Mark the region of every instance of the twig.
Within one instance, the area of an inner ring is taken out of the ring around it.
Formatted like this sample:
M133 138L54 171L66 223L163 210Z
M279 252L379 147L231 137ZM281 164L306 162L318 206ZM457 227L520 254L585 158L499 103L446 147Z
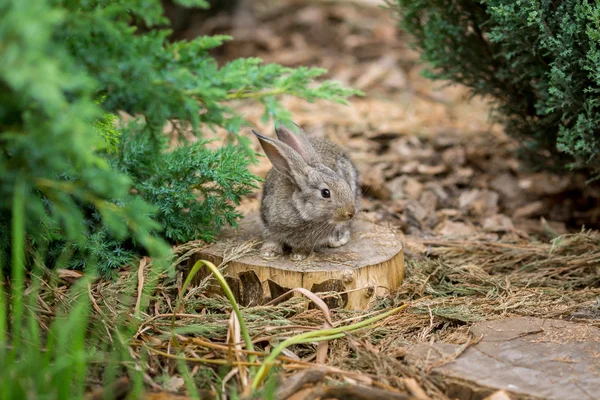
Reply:
M375 399L380 400L414 400L414 398L406 394L388 391L381 389L364 386L354 385L347 385L345 386L333 386L320 390L318 394L320 398L334 398L348 400L371 400Z
M304 386L310 384L314 384L321 381L326 376L326 369L308 369L295 374L285 379L285 382L281 384L276 393L275 398L278 400L284 400L296 393Z
M115 381L107 387L96 390L86 396L86 400L102 400L106 398L115 398L115 399L124 397L130 391L131 387L131 383L128 377L124 376Z
M420 386L414 378L405 378L404 377L403 382L405 386L417 400L431 400L429 396L426 393Z

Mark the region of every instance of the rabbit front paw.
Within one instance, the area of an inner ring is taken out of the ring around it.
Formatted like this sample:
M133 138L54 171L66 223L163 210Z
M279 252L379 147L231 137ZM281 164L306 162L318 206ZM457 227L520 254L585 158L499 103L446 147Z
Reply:
M310 251L300 250L293 250L290 255L290 259L293 261L301 261L305 259L310 255Z
M263 244L260 250L260 256L265 259L273 259L278 257L282 254L283 250L282 249L282 245L279 243L273 242L269 242L270 241L263 243Z
M332 248L335 248L340 247L344 245L349 242L350 236L350 230L348 229L340 229L340 230L333 231L335 232L329 237L328 242L328 246Z

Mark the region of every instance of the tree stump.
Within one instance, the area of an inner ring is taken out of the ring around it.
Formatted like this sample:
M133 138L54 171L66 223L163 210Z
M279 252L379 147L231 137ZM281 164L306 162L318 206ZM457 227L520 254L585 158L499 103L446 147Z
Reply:
M229 229L224 232L217 242L203 249L189 260L189 270L197 260L205 259L219 265L224 258L231 259L224 269L237 300L243 305L259 305L276 298L293 288L303 288L316 292L339 292L337 297L327 299L328 305L334 307L339 306L357 310L364 309L375 295L384 295L400 286L404 275L404 256L402 243L391 229L375 224L360 216L354 223L350 241L345 245L338 248L323 248L317 250L305 260L297 262L290 261L288 253L271 260L262 259L259 254L262 227L258 213L252 213L241 221L238 229ZM196 282L207 276L207 271L197 276Z

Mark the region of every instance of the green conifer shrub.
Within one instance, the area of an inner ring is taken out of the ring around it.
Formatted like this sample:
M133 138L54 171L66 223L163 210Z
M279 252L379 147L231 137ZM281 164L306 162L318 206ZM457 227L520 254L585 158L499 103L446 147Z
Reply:
M0 233L1 261L9 255L11 210L17 192L24 192L29 250L48 249L50 265L67 253L74 268L97 263L103 273L129 262L142 251L155 255L167 254L168 244L195 239L211 240L224 224L233 224L238 216L234 209L240 198L254 187L257 179L245 169L254 156L245 136L237 134L247 123L230 105L238 99L255 99L265 106L265 118L288 119L289 115L278 103L278 96L288 93L311 101L322 99L342 102L355 92L330 81L313 84L323 70L306 68L292 69L273 64L266 65L257 59L240 59L219 66L209 52L229 37L201 37L191 41L167 42L168 31L163 29L138 32L134 26L157 27L166 23L159 0L0 0ZM163 127L169 120L201 139L193 144L176 132L180 147L168 151ZM231 135L231 145L211 151L205 145L214 127L224 127ZM207 6L204 0L178 0L183 6ZM124 111L135 118L133 122L122 121L115 116Z
M474 94L488 96L494 100L496 115L505 125L507 133L519 139L521 143L521 154L530 166L560 170L569 167L583 167L596 176L600 171L600 2L584 0L395 0L387 2L400 14L400 27L412 35L416 47L422 51L422 60L428 64L426 75L432 79L447 80L468 86Z

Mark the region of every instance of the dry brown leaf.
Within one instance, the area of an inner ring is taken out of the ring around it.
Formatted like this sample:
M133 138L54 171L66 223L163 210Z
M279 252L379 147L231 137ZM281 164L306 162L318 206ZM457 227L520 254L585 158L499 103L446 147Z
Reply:
M511 174L507 173L503 173L496 176L491 180L490 184L491 188L509 200L515 200L522 196L522 191L519 187L518 182L516 177Z
M488 232L509 232L514 230L514 226L512 220L506 216L502 214L498 214L486 218L483 222L483 229Z
M465 165L466 161L466 154L463 146L456 146L445 150L442 153L442 159L448 167L453 168L459 167Z
M291 292L302 294L314 303L316 307L322 311L325 318L328 323L333 326L333 324L330 311L326 303L317 295L309 290L304 288L294 288L283 294L277 298L273 299L264 305L268 306L278 302L281 298L285 298Z
M66 269L57 269L56 271L58 275L61 279L65 279L72 278L78 279L84 276L83 272L79 271L72 270Z
M444 164L435 165L431 165L419 164L417 168L417 172L424 175L436 175L441 174L447 171L447 166Z
M564 191L568 188L571 182L571 178L567 175L561 176L556 175L545 172L540 172L519 180L519 187L527 192L535 194L539 196L555 195Z
M386 77L390 70L395 67L396 63L395 57L387 55L383 55L380 59L373 63L371 63L364 73L359 76L358 80L354 84L355 87L359 89L364 91L368 90L375 84L379 81Z
M512 216L516 219L519 218L528 218L538 216L542 214L546 207L545 208L544 202L540 201L535 201L519 208L514 211Z
M487 216L497 214L498 210L498 203L499 197L497 193L492 191L486 190L473 189L473 190L466 191L461 194L458 200L458 205L460 209L475 216Z
M325 340L318 342L316 353L315 362L318 364L325 364L327 360L327 357L329 349L329 341ZM331 328L331 324L325 323L323 327L325 329Z
M391 194L392 200L405 199L418 200L422 193L424 188L424 185L414 178L406 175L402 175L402 176L395 178L390 181L386 183L386 185Z
M231 312L229 320L226 341L231 344L230 349L233 349L236 361L240 362L245 360L244 354L242 352L242 337L240 323L235 312ZM234 374L239 373L241 382L242 390L243 391L247 390L249 381L247 372L245 368L241 367L242 368L235 368L230 371L230 374Z
M135 308L135 315L139 315L140 311L142 295L143 295L143 290L145 279L144 274L144 270L147 265L150 261L150 257L144 257L139 261L138 272L138 281L137 296Z
M403 188L406 193L410 199L417 200L420 196L423 191L424 185L421 183L416 179L409 177L407 177Z
M365 192L378 199L383 200L387 200L391 199L391 193L385 181L383 170L387 168L388 164L381 163L368 168L364 168L360 171L361 175L361 184Z
M439 235L451 238L468 237L476 233L475 228L462 222L455 222L448 220L444 220L441 224L437 226L435 230Z

